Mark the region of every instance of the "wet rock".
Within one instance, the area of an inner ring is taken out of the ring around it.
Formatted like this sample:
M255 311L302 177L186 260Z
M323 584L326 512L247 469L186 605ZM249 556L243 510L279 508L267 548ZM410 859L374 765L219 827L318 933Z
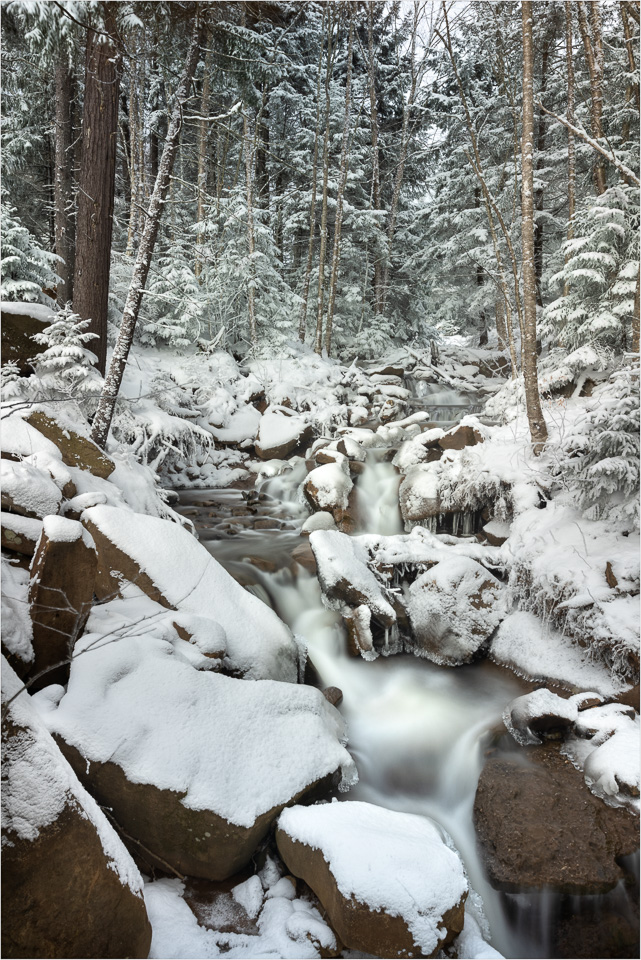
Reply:
M436 957L463 929L467 884L461 862L455 852L446 847L437 830L427 819L399 813L357 801L303 808L293 807L282 814L275 834L280 855L291 872L308 884L319 899L338 938L348 948L378 957Z
M70 659L75 642L84 627L92 605L97 566L96 550L91 537L79 522L61 517L48 517L44 520L42 533L32 562L29 598L33 628L33 647L35 658L29 674L34 678L43 671L47 673L33 681L31 690L35 691L52 683L66 683L69 673L69 663L57 665Z
M271 530L280 529L281 525L280 521L276 518L259 518L252 523L255 530Z
M41 434L54 443L61 453L63 463L69 466L76 467L87 470L96 476L105 479L109 477L115 468L115 462L91 440L75 431L65 424L60 423L53 418L40 411L35 411L26 418L28 423L37 429Z
M247 562L263 572L272 573L276 572L278 568L277 564L273 561L267 559L267 558L255 556L256 557L247 557Z
M452 666L470 662L489 638L499 624L504 614L499 581L477 562L467 558L459 557L437 563L410 585L407 607L412 633L413 651L440 664Z
M42 521L2 511L1 516L1 544L2 548L30 557L34 554L42 529Z
M375 659L377 655L374 649L371 628L371 610L367 605L363 604L348 612L344 613L343 618L347 631L347 643L348 653L352 656L362 656L366 659Z
M4 364L13 363L17 364L21 376L27 376L35 371L32 365L29 361L44 352L46 346L38 343L32 339L33 335L42 333L50 323L30 316L16 313L12 313L10 309L3 308L1 314L1 326L2 360Z
M612 565L609 561L606 563L605 574L605 578L607 583L609 587L613 589L618 586L618 580L613 571Z
M442 450L460 450L468 446L473 446L484 441L481 433L469 425L459 425L452 430L446 433L438 440L438 444Z
M142 881L133 862L92 798L86 794L35 713L27 694L22 694L10 704L2 725L3 763L2 953L4 957L57 958L80 957L148 957L151 940L151 930L142 896ZM4 687L10 667L2 667L5 701L20 688L18 680L10 687Z
M522 748L518 754L493 755L488 759L480 777L474 805L474 821L488 876L494 888L510 892L547 887L569 894L600 894L612 889L624 875L616 859L638 850L638 823L634 815L623 809L612 809L590 793L580 772L559 753L559 744L547 743L541 746Z
M301 566L311 574L316 574L316 562L314 554L308 542L299 544L293 551L291 555L293 561Z
M343 701L343 694L339 687L331 686L323 689L323 694L330 704L337 706Z

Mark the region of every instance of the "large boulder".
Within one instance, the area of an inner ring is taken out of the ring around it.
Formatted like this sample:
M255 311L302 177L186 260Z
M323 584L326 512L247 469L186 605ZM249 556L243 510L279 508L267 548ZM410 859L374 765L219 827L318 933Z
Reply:
M34 710L30 696L20 691L20 682L7 664L3 665L3 705L8 709L2 723L3 757L3 789L2 952L4 957L60 958L77 957L148 957L152 934L142 895L142 879L133 861L97 804L84 790Z
M327 601L336 608L366 606L382 627L391 627L396 621L396 614L385 589L379 581L370 567L368 553L364 542L367 538L350 537L343 533L329 530L312 531L309 540L316 560L318 575L322 591Z
M540 746L524 747L519 754L509 753L490 757L481 773L474 805L474 823L490 882L498 889L510 892L521 892L525 889L551 888L566 894L600 894L612 889L623 877L623 871L616 861L638 849L638 819L626 810L611 808L589 792L582 775L560 752L558 744L550 742Z
M41 519L47 515L57 513L62 500L62 492L49 474L44 472L29 462L15 462L11 460L1 459L0 464L0 478L2 486L1 502L3 510L19 514L26 517Z
M35 656L30 673L33 678L32 691L52 683L66 683L69 673L69 663L75 642L85 625L93 601L97 562L96 550L91 536L78 521L56 516L50 516L45 519L32 564L29 591L30 610L33 623L33 648Z
M446 433L437 441L442 450L460 450L468 446L473 446L478 443L482 443L484 438L481 433L470 425L461 424Z
M267 409L261 418L255 445L256 454L261 460L285 459L292 455L296 450L310 440L312 433L311 426L299 417L279 411Z
M415 524L423 524L428 527L431 521L435 528L439 516L445 512L440 500L438 476L430 464L418 464L410 467L400 485L399 492L399 500L402 517L407 531Z
M415 652L440 664L452 666L470 662L491 636L505 614L499 581L476 561L465 557L453 557L436 564L415 580L410 587L407 608Z
M173 640L156 625L156 635L129 636L115 642L87 633L79 645L88 654L74 659L67 692L56 709L47 715L47 724L79 777L99 802L112 810L115 821L140 845L140 854L152 865L187 875L222 881L246 865L283 807L304 797L315 798L343 776L346 786L356 778L353 762L344 745L344 721L319 690L307 686L269 681L250 682L195 668L183 651L184 640Z
M279 819L276 837L279 852L290 871L309 885L321 902L338 937L349 948L379 957L434 957L462 931L468 886L463 866L457 854L445 844L437 827L424 817L392 811L363 802L345 802L304 807L296 806L284 811Z
M71 424L44 413L40 410L35 410L26 419L27 423L40 432L44 437L52 442L59 450L63 461L66 465L87 470L96 476L104 479L108 478L115 468L115 462L89 438L73 428Z
M244 590L188 531L171 521L142 515L120 508L103 505L84 510L81 521L91 533L98 551L97 596L104 598L117 595L129 581L163 607L208 618L223 625L226 635L227 669L250 679L275 679L296 682L298 678L298 647L289 629L261 600Z

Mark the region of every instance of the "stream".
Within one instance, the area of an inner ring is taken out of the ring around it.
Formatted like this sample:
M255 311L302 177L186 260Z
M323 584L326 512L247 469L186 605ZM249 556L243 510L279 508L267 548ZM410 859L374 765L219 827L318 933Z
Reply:
M506 704L529 688L513 674L487 661L456 668L441 667L410 654L398 654L368 662L348 655L340 614L324 608L316 576L300 565L310 550L308 539L299 535L300 526L310 513L298 500L298 489L307 474L304 459L293 459L291 471L263 482L259 490L180 491L179 511L194 522L200 539L213 556L244 586L271 606L295 633L304 638L321 687L336 686L344 693L339 708L347 723L350 750L356 761L360 780L342 800L364 800L390 809L429 816L448 833L464 861L472 889L481 897L493 947L507 958L554 957L548 932L562 899L553 893L504 895L493 889L486 880L477 849L472 817L473 803L489 732L496 727ZM399 475L385 456L388 451L379 448L368 451L365 469L357 481L359 533L395 534L403 531L398 502ZM442 426L446 429L470 408L449 395L442 397ZM611 912L618 897L626 902L627 892L617 889L607 896L574 898L590 902L591 910ZM292 557L299 557L299 565L292 566Z

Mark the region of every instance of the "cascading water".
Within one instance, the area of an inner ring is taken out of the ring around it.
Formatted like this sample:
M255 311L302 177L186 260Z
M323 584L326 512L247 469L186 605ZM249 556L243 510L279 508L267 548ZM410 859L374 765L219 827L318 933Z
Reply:
M462 857L473 889L480 895L494 947L507 958L554 957L549 929L559 910L585 912L587 900L598 922L613 909L625 912L630 896L622 887L603 897L580 897L580 907L554 893L500 894L488 884L478 853L472 815L474 799L488 733L500 723L504 705L524 691L523 681L487 661L452 669L404 653L370 662L348 656L341 615L324 607L317 577L299 567L295 575L290 568L292 551L307 543L297 532L306 509L299 502L298 489L306 471L301 460L289 472L264 482L252 503L259 503L261 515L278 521L278 529L251 529L243 526L242 504L249 502L237 491L202 492L183 498L208 550L254 593L269 603L296 634L304 637L311 661L323 685L341 688L344 698L339 708L347 721L350 748L359 770L360 781L342 800L360 799L391 809L429 816L449 834ZM381 449L371 450L357 484L360 532L388 535L403 532L398 503L399 476ZM233 517L230 521L210 517L210 504L220 502ZM235 536L229 536L228 522L238 523ZM467 524L456 532L466 533Z

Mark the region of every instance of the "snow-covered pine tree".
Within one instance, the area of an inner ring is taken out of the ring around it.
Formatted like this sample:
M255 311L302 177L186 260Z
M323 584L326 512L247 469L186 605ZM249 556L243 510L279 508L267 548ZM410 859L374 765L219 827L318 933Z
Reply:
M21 301L51 305L53 300L43 291L55 287L58 279L55 269L57 257L41 247L37 240L21 222L15 209L11 207L3 195L1 210L1 239L2 253L0 269L0 298L4 301Z
M80 400L99 397L103 382L96 368L97 357L86 345L98 335L86 331L90 321L83 320L67 306L57 314L53 322L41 333L33 334L33 340L47 348L33 362L35 373L30 379L30 391L39 398Z

